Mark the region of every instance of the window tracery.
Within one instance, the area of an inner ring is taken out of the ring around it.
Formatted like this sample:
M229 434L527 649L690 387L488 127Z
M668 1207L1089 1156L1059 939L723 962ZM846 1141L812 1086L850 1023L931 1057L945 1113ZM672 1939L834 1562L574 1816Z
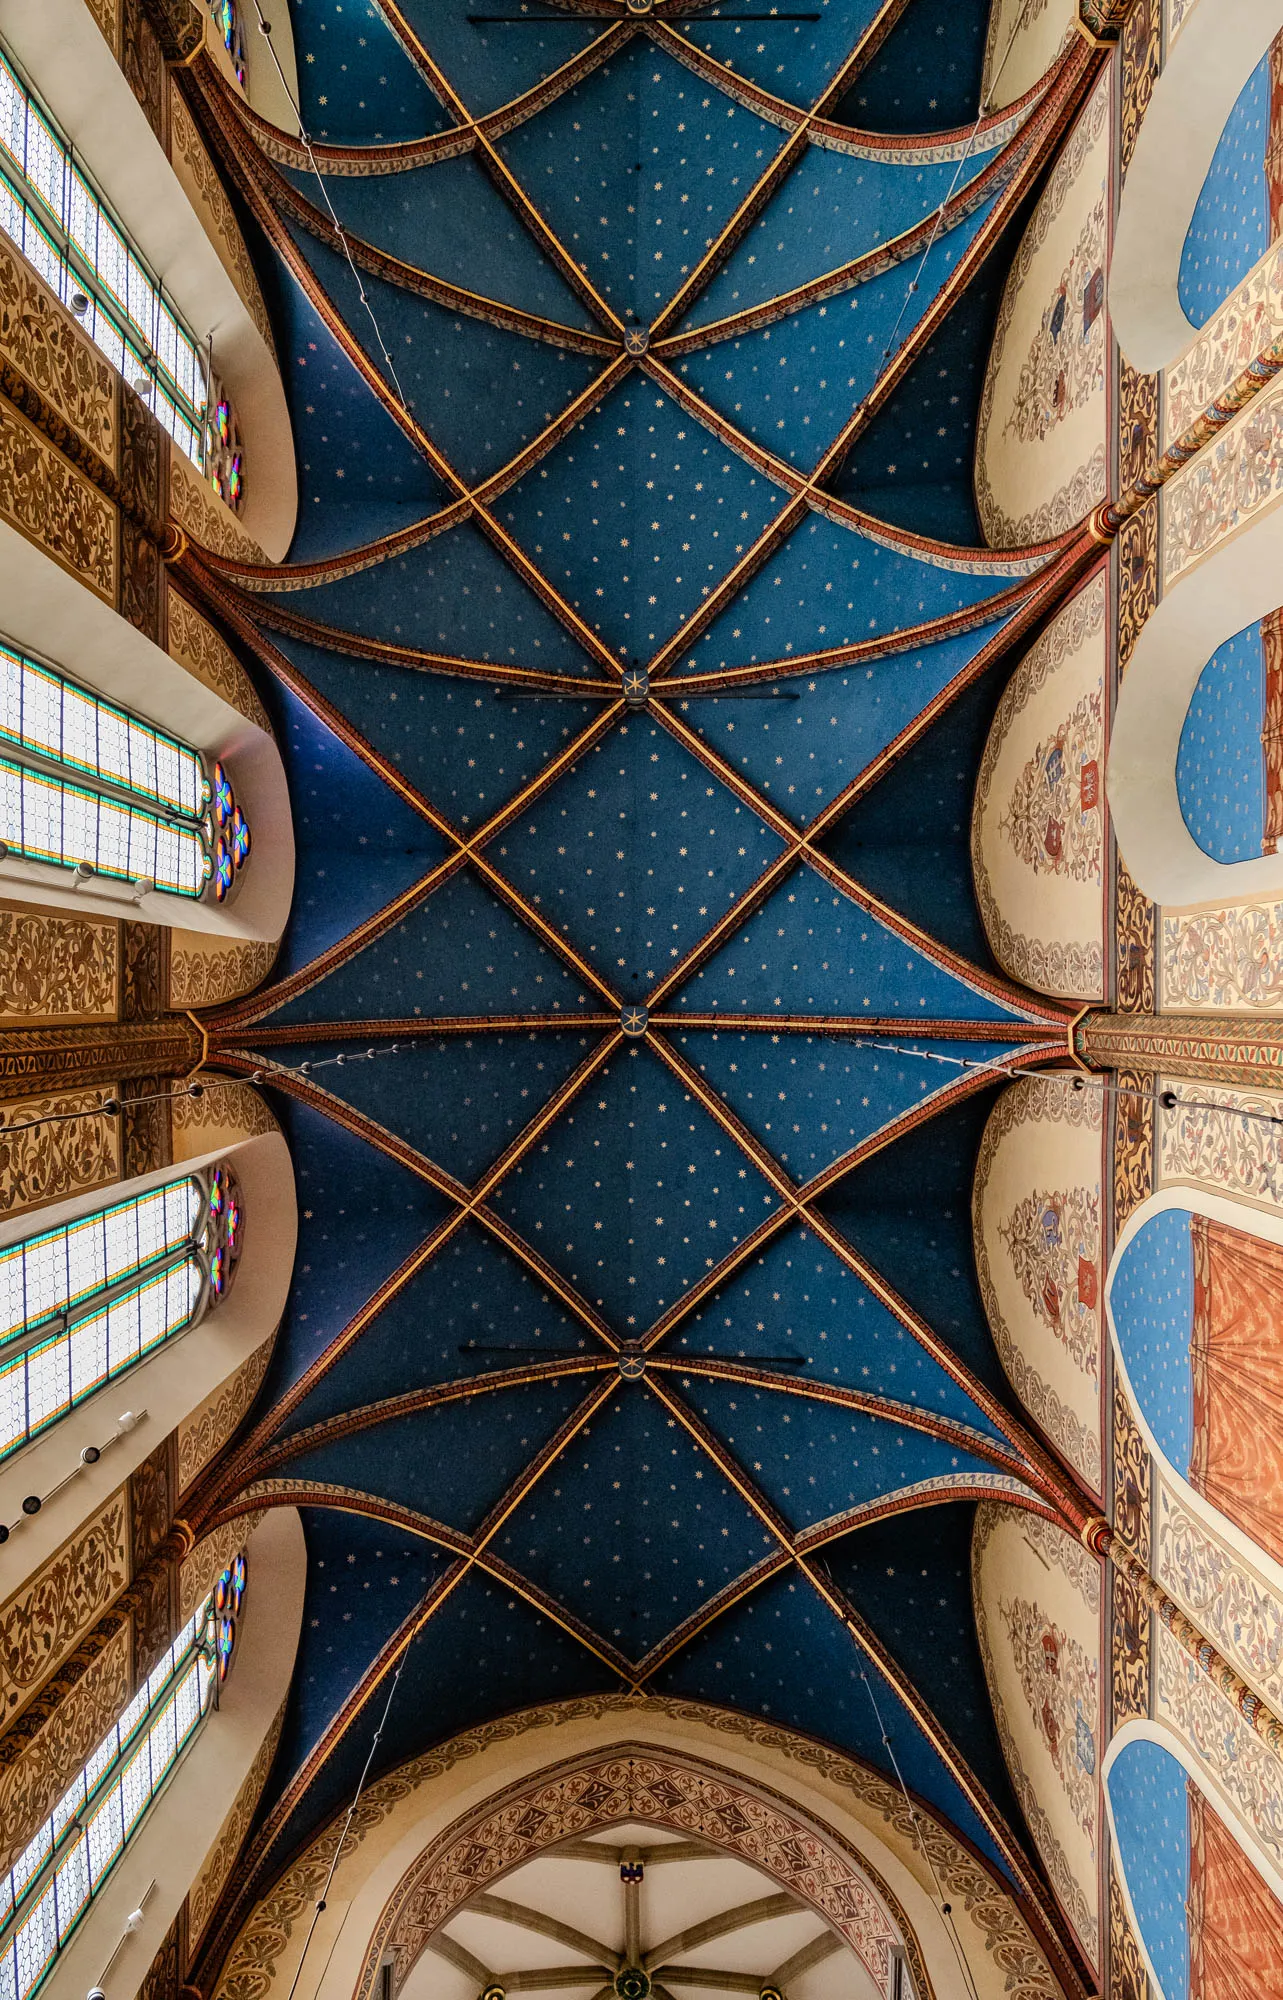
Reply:
M214 377L211 357L165 296L163 281L155 276L88 179L73 147L0 51L0 226L191 460L205 471L219 495L238 512L243 492L242 459L232 407ZM243 47L232 0L215 0L214 10L230 52Z
M235 1628L247 1581L244 1553L223 1572L213 1591L185 1625L31 1841L0 1880L0 2000L25 2000L41 1985L80 1920L140 1826L147 1811L214 1704L217 1686L226 1678L235 1646Z
M221 1164L34 1235L0 1252L0 1460L20 1448L109 1381L114 1380L169 1338L190 1329L225 1297L233 1281L243 1241L243 1205L235 1175Z
M208 778L201 755L176 737L0 643L0 842L23 858L149 886L168 894L225 901L250 853L250 830L224 766L217 762Z

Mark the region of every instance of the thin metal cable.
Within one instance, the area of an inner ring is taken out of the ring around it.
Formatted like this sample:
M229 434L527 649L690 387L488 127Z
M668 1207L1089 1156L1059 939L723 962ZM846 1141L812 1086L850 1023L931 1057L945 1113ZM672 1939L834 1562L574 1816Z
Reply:
M312 1918L287 1999L294 2000L305 1962L319 1918L326 1908L329 1891L376 1752L384 1731L409 1650L408 1642L398 1661L379 1724L376 1730L323 1885L321 1895L315 1905Z
M865 1668L860 1665L860 1676L871 1704L882 1743L890 1761L906 1805L919 1849L929 1868L941 1909L962 1974L973 2000L979 1999L969 1964L962 1950L952 1913L952 1906L946 1895L929 1848L923 1834L917 1809L906 1785L892 1741L886 1730L880 1710ZM858 1634L848 1625L853 1639L859 1644Z
M990 100L1005 67L1032 0L1025 0L1014 24L1001 61L991 81L988 92L979 107L977 116L947 193L936 211L932 231L917 267L915 275L908 287L898 316L881 357L881 366L891 358L911 299L918 289L927 261L938 238L948 206L956 191L963 171L970 156L981 125L988 112Z
M376 315L365 289L363 279L354 259L347 234L333 206L296 98L287 80L272 38L271 24L266 20L259 0L254 0L260 33L268 48L282 88L298 123L299 138L307 154L310 166L321 192L322 198L356 284L360 300L368 315L399 401L408 413L413 407L401 385L391 353L385 341Z
M1186 1096L1171 1088L1159 1089L1139 1084L1121 1084L1106 1074L1048 1068L1036 1071L1002 1058L991 1058L983 1062L820 1027L817 1032L903 1058L932 1062L975 1074L1022 1080L1034 1075L1067 1078L1073 1091L1096 1090L1102 1097L1128 1098L1156 1105L1165 1110L1194 1110L1223 1113L1253 1124L1283 1129L1283 1113L1271 1113L1231 1102ZM0 1136L106 1115L115 1116L135 1106L175 1101L214 1090L234 1088L244 1082L261 1085L273 1082L273 1073L259 1068L242 1077L203 1077L178 1089L126 1099L107 1097L97 1104L69 1112L46 1114L14 1124L5 1125L0 1105ZM420 1050L422 1042L408 1041L307 1060L297 1065L274 1063L271 1071L280 1076L310 1078L317 1070L395 1057Z

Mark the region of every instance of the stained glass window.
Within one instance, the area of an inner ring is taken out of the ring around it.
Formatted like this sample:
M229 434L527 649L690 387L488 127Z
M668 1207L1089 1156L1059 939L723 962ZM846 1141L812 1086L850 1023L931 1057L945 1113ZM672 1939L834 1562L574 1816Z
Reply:
M223 766L215 765L212 783L198 753L174 737L0 643L0 842L25 858L132 882L148 881L158 890L197 899L207 893L223 902L249 854L250 833Z
M235 1273L243 1239L243 1207L235 1177L221 1165L127 1199L0 1251L0 1459L12 1453L173 1336L192 1326L226 1295Z
M246 60L244 38L236 0L210 0L210 11L232 62L238 80L243 86L246 78Z
M235 1640L235 1624L247 1580L244 1554L225 1570L211 1594L183 1628L43 1824L0 1882L0 2000L25 2000L39 1986L128 1843L213 1704L217 1684L225 1678Z
M201 346L165 297L161 280L155 278L86 177L72 147L5 57L0 53L0 226L49 286L74 313L116 370L133 385L188 457L203 468L207 454L208 368Z

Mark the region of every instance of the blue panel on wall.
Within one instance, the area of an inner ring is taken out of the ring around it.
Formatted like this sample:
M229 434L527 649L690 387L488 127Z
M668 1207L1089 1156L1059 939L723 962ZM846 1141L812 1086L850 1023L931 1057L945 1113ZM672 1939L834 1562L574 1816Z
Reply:
M342 1065L316 1069L313 1080L328 1092L405 1141L438 1166L469 1184L476 1180L583 1060L592 1039L573 1032L531 1032L523 1034L479 1033L467 1037L418 1035L400 1055L392 1056L387 1042L376 1043L374 1059L363 1059L367 1045L364 1037L292 1044L284 1053L291 1066L322 1061L340 1054L353 1059Z
M996 706L1007 683L1003 663L995 663L933 722L926 734L850 809L821 843L823 851L870 891L984 971L997 971L976 900L969 837L974 781Z
M597 702L560 701L543 704L511 695L487 681L368 661L280 635L275 642L311 684L349 719L362 736L450 822L468 833L485 823L600 711Z
M345 258L294 224L290 231L355 340L395 392L396 382L417 423L464 481L473 485L501 469L532 441L601 373L601 361L456 312L366 271L358 282ZM396 372L382 359L381 342L386 342ZM373 309L378 330L361 298L362 291Z
M1190 1215L1181 1209L1169 1209L1149 1218L1124 1248L1111 1281L1110 1306L1129 1379L1142 1413L1164 1452L1180 1474L1188 1476L1193 1439L1193 1397L1190 1352L1194 1299L1194 1278Z
M813 1411L804 1423L793 1396L739 1384L695 1379L683 1384L683 1394L738 1463L756 1467L756 1482L795 1532L801 1532L928 1481L958 1479L993 1471L990 1462L953 1444L876 1416L835 1406Z
M888 541L816 514L807 514L682 659L677 672L714 672L723 668L774 662L874 640L982 604L1019 581L990 562L948 563L931 551ZM904 655L881 660L873 670L876 678L905 672Z
M497 300L572 328L597 326L553 260L545 254L473 154L463 154L405 172L382 175L330 176L325 185L330 204L349 233L415 268L485 298ZM296 170L287 176L309 202L321 206L314 175Z
M478 1223L469 1220L381 1310L353 1345L308 1394L288 1422L287 1435L390 1396L551 1360L563 1353L599 1352L599 1345L530 1274L519 1260ZM476 1415L486 1406L473 1404Z
M576 641L474 522L465 520L422 545L333 582L280 594L283 609L343 631L409 648L551 672L593 676L594 670Z
M899 1041L896 1053L865 1040L791 1034L781 1039L756 1033L735 1034L729 1021L726 1030L691 1032L674 1037L675 1044L776 1159L785 1165L801 1185L901 1118L920 1109L937 1093L955 1086L965 1074L953 1060L962 1054L973 1063L1008 1060L1010 1044L981 1042L962 1044L917 1036Z
M269 1366L264 1399L273 1401L298 1380L373 1294L450 1211L452 1205L417 1176L319 1113L277 1092L271 1101L291 1150L298 1202L299 1234L288 1309Z
M378 1496L464 1533L475 1533L528 1464L538 1456L583 1399L584 1387L576 1378L547 1380L503 1391L487 1401L482 1425L473 1406L464 1400L414 1412L299 1453L280 1468L280 1477L346 1485Z
M994 204L992 200L936 238L928 254L893 266L825 303L807 306L777 323L724 340L707 350L683 357L678 364L682 377L709 404L764 447L803 470L813 470L908 340L953 270L982 229ZM693 319L704 326L706 301L702 299Z
M1218 862L1229 863L1259 858L1265 823L1265 778L1261 734L1265 721L1265 654L1260 623L1253 623L1222 643L1204 668L1196 685L1181 733L1176 766L1177 792L1184 821L1200 848Z
M614 1057L555 1124L546 1139L509 1175L493 1198L493 1205L628 1338L634 1338L775 1210L778 1200L763 1177L649 1049L629 1048Z
M829 1221L999 1400L1009 1406L1014 1398L997 1356L976 1278L971 1222L971 1202L975 1160L997 1088L990 1086L942 1113L869 1159L821 1199L820 1208Z
M942 158L923 164L906 164L894 151L865 157L812 146L774 194L760 218L736 246L703 295L691 321L703 326L771 300L879 250L919 225L991 163L993 152L978 144L964 157ZM912 263L916 267L926 246L924 241Z
M1182 252L1178 288L1179 303L1196 326L1203 326L1269 247L1269 205L1265 168L1270 116L1269 57L1262 60L1244 86L1227 121L1195 207Z
M1162 2000L1189 2000L1190 1957L1187 1906L1190 1882L1189 1780L1183 1767L1162 1745L1141 1738L1123 1746L1105 1778L1117 1836L1117 1852L1144 1943L1161 1986Z
M364 544L438 511L448 501L445 487L356 370L290 273L267 251L257 260L275 328L295 447L300 507L289 560L299 562L328 557Z

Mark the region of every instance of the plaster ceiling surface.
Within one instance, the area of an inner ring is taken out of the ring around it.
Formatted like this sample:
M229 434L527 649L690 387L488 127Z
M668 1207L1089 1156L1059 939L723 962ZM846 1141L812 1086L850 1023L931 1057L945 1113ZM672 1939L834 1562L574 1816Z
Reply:
M398 1663L378 1769L529 1703L624 1690L715 1704L818 1736L906 1785L1026 1897L1050 1908L1000 1752L971 1613L969 1534L978 1496L998 1491L1054 1513L1058 1478L1017 1421L979 1299L970 1249L970 1175L985 1115L1007 1073L1064 1054L1067 1012L1012 985L990 957L971 884L968 837L974 772L1013 651L1066 586L1079 543L997 554L978 547L969 471L985 351L1011 240L1074 100L1077 51L1003 117L975 122L985 9L828 0L807 11L484 0L298 0L292 10L305 122L352 260L337 239L305 153L208 86L201 116L232 171L265 281L294 422L303 498L291 560L269 569L201 553L206 598L258 662L290 779L298 854L296 906L267 984L213 1020L212 1061L263 1075L295 1158L301 1235L289 1306L247 1439L222 1475L215 1509L300 1504L310 1553L304 1636L281 1747L253 1849L261 1881L350 1796Z
M505 1876L500 1893L482 1893L451 1918L431 1940L400 1988L404 2000L472 2000L490 1984L510 1995L535 1990L557 2000L591 2000L614 1991L615 1974L625 1965L641 1969L651 1978L656 2000L708 2000L709 1995L739 1992L753 1997L771 1985L794 2000L878 2000L879 1989L866 1966L812 1909L780 1889L773 1877L704 1843L637 1823L566 1843Z

